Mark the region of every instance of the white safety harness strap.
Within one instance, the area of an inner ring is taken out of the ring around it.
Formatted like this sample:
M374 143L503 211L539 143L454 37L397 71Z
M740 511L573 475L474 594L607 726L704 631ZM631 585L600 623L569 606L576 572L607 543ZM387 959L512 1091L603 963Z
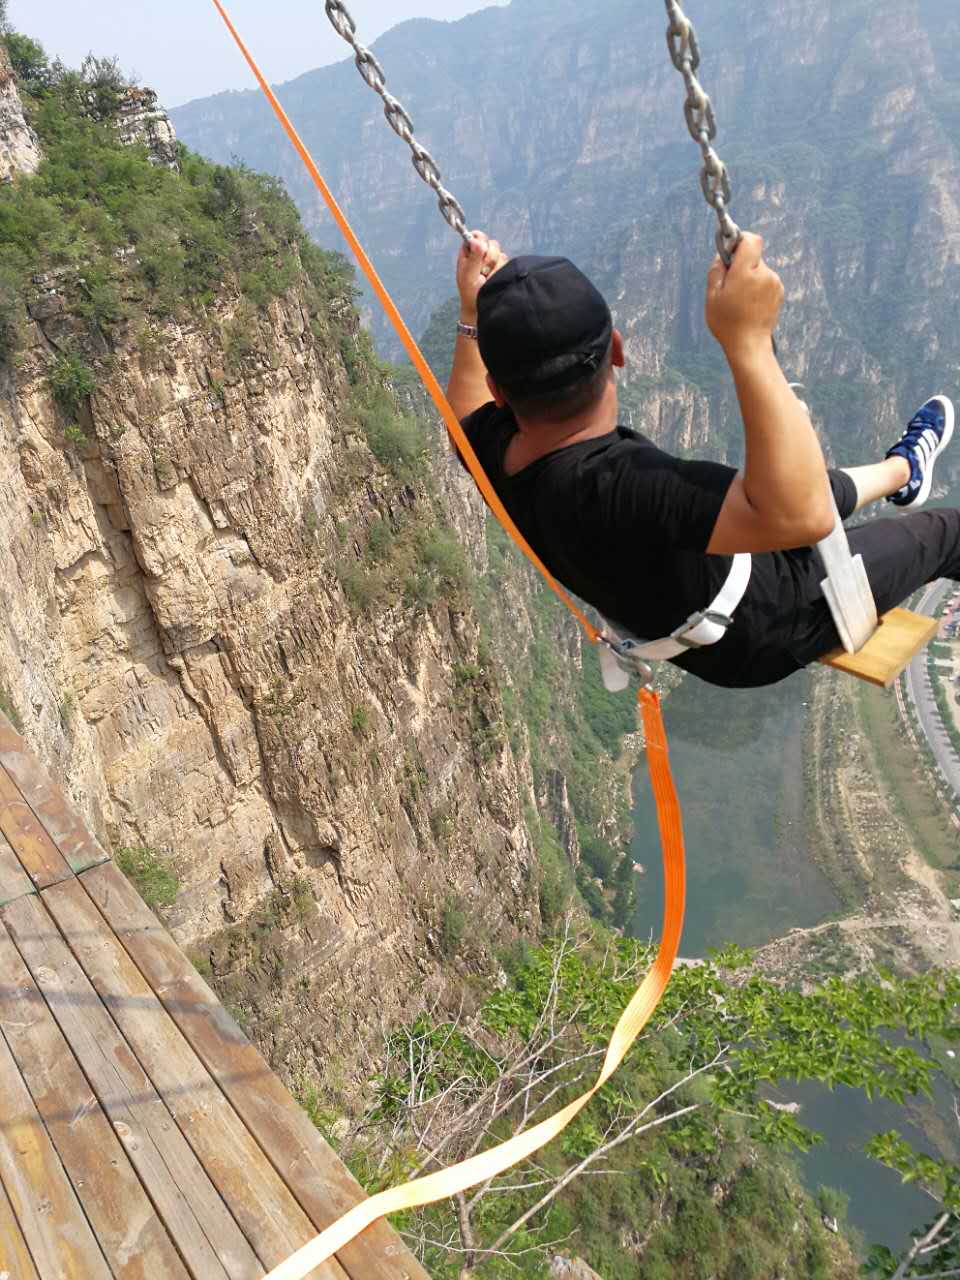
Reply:
M728 576L720 592L708 608L693 614L667 638L650 642L633 639L622 640L608 624L604 630L604 638L608 643L601 646L600 657L604 684L610 691L619 691L625 688L636 665L651 661L669 660L693 649L707 647L720 642L733 622L735 613L748 589L752 571L752 556L745 553L735 556Z

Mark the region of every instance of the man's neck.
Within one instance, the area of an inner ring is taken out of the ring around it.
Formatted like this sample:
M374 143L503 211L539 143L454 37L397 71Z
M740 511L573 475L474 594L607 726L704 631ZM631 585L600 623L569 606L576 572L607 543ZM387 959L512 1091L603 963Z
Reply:
M529 422L517 416L517 422L522 442L522 452L530 462L548 453L591 439L610 434L617 427L619 419L617 388L611 384L605 394L595 406L584 414L565 422L553 423L543 421Z

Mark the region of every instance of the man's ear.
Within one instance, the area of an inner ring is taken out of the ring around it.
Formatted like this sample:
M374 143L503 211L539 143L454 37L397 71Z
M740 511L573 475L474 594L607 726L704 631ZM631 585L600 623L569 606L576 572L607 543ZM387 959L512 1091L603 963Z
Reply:
M503 394L489 373L486 374L486 384L494 401L498 408L503 408L506 404L506 400Z
M614 368L625 368L625 356L623 339L622 335L618 329L614 329L612 339L611 358L611 362Z

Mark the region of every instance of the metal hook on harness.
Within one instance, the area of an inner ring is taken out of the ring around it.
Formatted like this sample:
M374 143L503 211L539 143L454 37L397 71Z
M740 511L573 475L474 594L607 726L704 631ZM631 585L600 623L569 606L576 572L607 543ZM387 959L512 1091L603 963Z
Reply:
M638 647L634 641L621 639L608 628L599 636L601 671L605 688L610 692L622 692L628 687L632 677L639 680L641 689L653 689L654 669L634 651Z

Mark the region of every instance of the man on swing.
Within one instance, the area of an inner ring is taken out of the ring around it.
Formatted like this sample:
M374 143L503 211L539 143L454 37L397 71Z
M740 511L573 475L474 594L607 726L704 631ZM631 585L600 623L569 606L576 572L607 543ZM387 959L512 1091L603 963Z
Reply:
M605 301L586 277L564 258L506 258L497 242L475 232L456 264L461 316L448 396L481 463L514 522L556 578L618 628L645 642L641 657L668 659L710 683L730 688L773 684L837 648L841 642L821 587L825 571L814 544L831 532L835 520L830 488L842 518L883 497L902 507L919 508L930 494L934 463L954 432L954 406L942 395L925 404L881 463L829 472L808 414L782 374L771 343L785 294L780 279L762 260L763 240L746 234L728 271L718 256L708 275L706 312L709 328L722 347L736 384L745 430L745 462L742 472L711 462L678 460L619 424L615 370L624 366L624 344ZM850 529L851 551L862 554L880 614L898 605L924 584L944 576L960 581L960 510L936 510Z

